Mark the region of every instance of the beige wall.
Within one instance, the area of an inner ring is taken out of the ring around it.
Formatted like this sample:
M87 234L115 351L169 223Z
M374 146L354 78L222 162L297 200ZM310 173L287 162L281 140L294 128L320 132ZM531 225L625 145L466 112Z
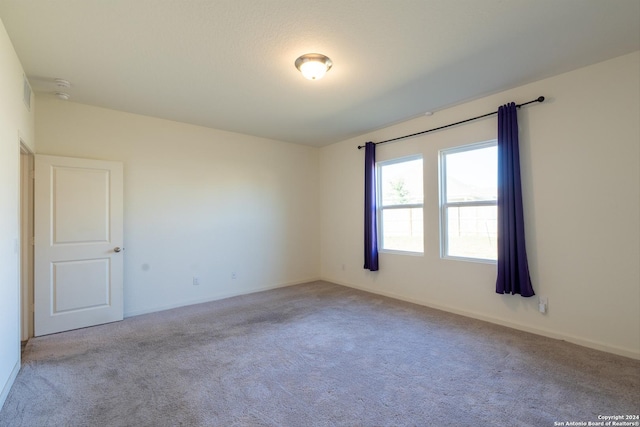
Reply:
M566 340L640 359L640 81L639 52L631 54L451 108L321 149L321 274L327 280ZM441 259L439 255L438 173L438 150L497 138L495 117L398 142L378 146L377 161L418 153L424 156L425 192L425 256L407 256L384 253L380 255L380 272L363 271L362 224L363 151L355 148L368 140L378 141L424 130L496 110L499 105L512 101L519 103L534 99L541 95L548 97L546 102L522 108L519 113L527 246L532 279L536 294L549 298L549 312L544 315L537 312L537 296L529 299L495 294L495 265Z
M122 161L124 165L125 266L124 291L125 316L137 314L315 279L319 278L318 149L215 130L185 124L62 101L44 95L38 98L38 112L36 127L39 154ZM198 276L201 285L193 286L193 276Z
M35 147L33 135L34 104L29 112L23 101L23 69L3 25L0 20L0 241L0 409L6 397L8 391L19 368L20 356L20 321L19 317L20 297L19 249L20 227L19 211L20 207L20 140L33 151Z

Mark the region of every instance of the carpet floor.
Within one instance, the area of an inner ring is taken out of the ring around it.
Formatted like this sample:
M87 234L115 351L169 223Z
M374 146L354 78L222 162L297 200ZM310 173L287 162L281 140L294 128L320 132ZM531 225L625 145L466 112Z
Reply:
M31 339L25 349L22 368L0 413L0 426L454 426L554 426L601 421L599 416L640 414L640 361L630 359L324 282L315 282L129 318L120 322Z

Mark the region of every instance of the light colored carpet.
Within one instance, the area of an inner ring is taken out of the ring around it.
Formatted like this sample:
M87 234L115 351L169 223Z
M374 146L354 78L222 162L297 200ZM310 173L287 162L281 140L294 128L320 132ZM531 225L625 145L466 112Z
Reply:
M598 415L640 414L640 362L558 341L323 282L316 282L130 318L121 322L33 339L26 345L23 366L0 414L0 426L470 426L491 425L518 426L554 426L554 422L598 421Z

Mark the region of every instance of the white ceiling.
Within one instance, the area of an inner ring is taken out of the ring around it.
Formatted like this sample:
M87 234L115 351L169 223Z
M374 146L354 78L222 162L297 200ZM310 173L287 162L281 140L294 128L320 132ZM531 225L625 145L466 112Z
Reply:
M0 15L35 92L55 93L54 78L68 79L73 85L67 91L72 101L284 141L319 146L343 140L432 111L625 54L640 49L640 0L182 0L0 0ZM307 81L293 66L299 54L321 52L335 63L323 80Z

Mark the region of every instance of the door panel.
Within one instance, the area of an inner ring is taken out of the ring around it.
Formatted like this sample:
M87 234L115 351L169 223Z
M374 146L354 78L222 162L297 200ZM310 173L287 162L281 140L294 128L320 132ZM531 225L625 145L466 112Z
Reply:
M51 283L52 287L51 292L53 299L53 314L57 314L77 310L109 306L110 300L109 284L110 286L109 261L108 257L107 259L52 262L53 271Z
M105 242L109 241L109 200L110 170L77 169L57 166L52 167L53 190L52 199L56 201L53 207L54 233L54 244L58 245L67 243L78 244L84 243ZM86 198L79 203L78 194Z
M121 163L72 158L36 155L35 173L35 336L123 320L123 253L119 249L123 244L123 169Z

